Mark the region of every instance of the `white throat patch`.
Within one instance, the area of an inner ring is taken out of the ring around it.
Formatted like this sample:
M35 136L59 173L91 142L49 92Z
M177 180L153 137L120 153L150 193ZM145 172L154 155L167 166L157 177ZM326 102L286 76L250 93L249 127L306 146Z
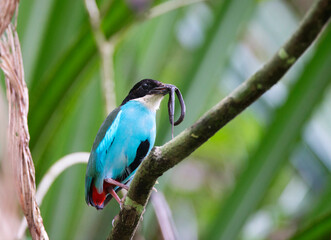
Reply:
M164 95L158 94L156 95L145 95L145 96L140 98L134 99L133 100L137 101L145 105L149 110L154 111L158 110L162 99L163 99Z

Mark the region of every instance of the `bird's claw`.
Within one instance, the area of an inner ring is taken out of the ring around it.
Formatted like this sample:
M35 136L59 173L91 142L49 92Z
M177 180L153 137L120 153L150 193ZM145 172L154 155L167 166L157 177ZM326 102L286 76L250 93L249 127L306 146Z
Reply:
M104 181L112 185L117 186L126 190L130 189L129 188L128 186L115 180L110 178L106 178L105 180L104 178Z

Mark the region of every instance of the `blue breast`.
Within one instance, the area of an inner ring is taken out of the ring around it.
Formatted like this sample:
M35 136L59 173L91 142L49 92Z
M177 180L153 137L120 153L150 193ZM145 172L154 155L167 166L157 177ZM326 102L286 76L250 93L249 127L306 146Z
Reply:
M137 151L142 142L149 143L147 153L148 154L153 146L155 141L156 128L155 119L155 112L150 110L140 102L132 100L121 106L121 107L112 123L108 128L99 144L93 146L87 170L87 177L91 179L98 190L98 192L102 192L103 186L103 180L106 178L119 179L123 182L125 182L132 177L136 170L129 167L130 166L135 166L134 161L136 158ZM102 132L101 128L98 132Z

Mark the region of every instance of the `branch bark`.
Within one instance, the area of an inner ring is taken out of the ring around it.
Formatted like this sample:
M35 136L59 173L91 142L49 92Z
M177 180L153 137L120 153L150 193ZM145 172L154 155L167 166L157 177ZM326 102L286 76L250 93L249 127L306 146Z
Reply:
M142 163L137 172L132 182L122 208L119 214L115 219L113 228L107 239L131 239L135 232L151 193L151 190L155 183L158 177L188 156L230 121L260 97L264 93L277 83L318 36L330 18L331 14L331 0L318 0L310 9L296 31L291 37L265 65L251 77L239 86L228 96L222 100L205 114L194 124L182 132L178 136L161 147L155 147L149 155Z

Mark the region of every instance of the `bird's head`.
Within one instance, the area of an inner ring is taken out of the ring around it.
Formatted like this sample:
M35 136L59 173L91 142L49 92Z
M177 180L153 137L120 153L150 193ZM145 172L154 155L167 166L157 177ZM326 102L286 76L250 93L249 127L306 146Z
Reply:
M183 121L185 114L185 104L182 96L179 90L176 86L169 84L165 84L155 80L149 79L144 79L139 82L133 86L126 98L123 101L121 105L123 105L129 101L134 100L138 101L142 103L150 109L156 111L159 107L161 101L166 94L170 95L168 104L169 120L172 125L177 125ZM181 114L178 120L174 122L175 97L175 92L179 100L181 107Z
M169 93L169 86L158 81L150 79L144 79L139 82L133 86L126 98L123 101L121 105L123 105L127 102L131 100L138 99L151 99L153 95L157 95L153 99L155 100L162 99L162 97L168 93Z

